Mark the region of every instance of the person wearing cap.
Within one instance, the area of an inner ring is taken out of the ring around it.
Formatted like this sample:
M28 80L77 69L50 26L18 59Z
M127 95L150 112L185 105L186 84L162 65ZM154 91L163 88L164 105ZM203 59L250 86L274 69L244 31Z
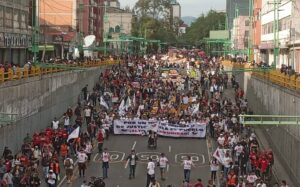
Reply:
M127 158L127 163L125 164L129 164L129 179L134 178L135 178L135 173L137 162L139 159L135 152L135 150L131 150L131 152L129 156Z
M56 178L57 180L56 175L53 171L54 170L49 170L49 172L46 177L46 181L49 187L56 187Z

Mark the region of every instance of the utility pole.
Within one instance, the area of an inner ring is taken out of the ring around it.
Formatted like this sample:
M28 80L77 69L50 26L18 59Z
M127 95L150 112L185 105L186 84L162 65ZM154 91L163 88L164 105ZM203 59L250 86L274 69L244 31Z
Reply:
M252 56L253 52L252 54L253 49L252 44L252 38L253 34L252 36L253 27L252 29L253 25L253 0L249 0L249 27L248 42L248 62L251 62L252 60Z
M39 51L39 45L38 47L39 41L39 7L39 0L33 0L32 3L32 23L33 27L32 32L32 51L34 55L33 59L33 63L37 63L37 55Z
M280 0L273 0L273 2L269 2L269 4L273 4L274 14L273 28L274 36L274 44L273 53L274 53L273 57L273 62L272 66L275 67L278 63L279 47L279 5L281 4Z

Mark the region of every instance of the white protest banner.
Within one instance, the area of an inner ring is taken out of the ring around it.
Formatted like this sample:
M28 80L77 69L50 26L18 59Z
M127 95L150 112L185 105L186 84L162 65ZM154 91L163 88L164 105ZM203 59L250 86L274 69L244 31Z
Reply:
M150 130L157 132L158 128L158 121L142 120L115 120L114 123L114 134L122 134L141 135L145 135Z
M213 157L217 159L219 162L219 164L220 162L223 166L225 162L224 163L225 157L225 155L228 150L230 153L230 149L223 149L217 148L213 155Z
M199 138L204 138L206 135L206 123L189 123L183 126L173 124L163 123L161 122L158 127L158 135L170 137L180 137Z

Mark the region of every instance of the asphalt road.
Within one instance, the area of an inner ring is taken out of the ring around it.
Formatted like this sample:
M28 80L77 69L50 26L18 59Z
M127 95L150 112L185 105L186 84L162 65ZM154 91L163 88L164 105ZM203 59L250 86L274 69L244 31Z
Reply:
M149 149L147 147L147 137L124 135L113 135L104 143L104 147L107 147L110 153L111 158L110 167L108 173L108 177L105 181L107 187L141 187L146 186L146 169L148 158L157 159L161 152L165 153L169 161L170 165L167 172L166 181L161 181L160 178L159 167L156 168L156 179L160 182L161 187L165 187L170 184L176 187L181 186L183 179L183 167L181 163L185 156L191 155L196 167L191 170L191 181L194 182L200 177L206 184L208 180L210 173L209 167L208 146L206 139L194 139L182 138L180 139L159 137L157 150ZM99 153L98 155L95 150L92 156L92 161L88 164L85 177L79 178L77 169L75 169L72 184L67 185L65 180L62 180L61 186L72 186L77 187L81 185L84 179L85 180L89 181L91 176L102 177L102 166ZM134 148L139 157L139 160L136 171L136 178L129 180L128 176L129 174L129 168L126 168L126 159L132 148Z

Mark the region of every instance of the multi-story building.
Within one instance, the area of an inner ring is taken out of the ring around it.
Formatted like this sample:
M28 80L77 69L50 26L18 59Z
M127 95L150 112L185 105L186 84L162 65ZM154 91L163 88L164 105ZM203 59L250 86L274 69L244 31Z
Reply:
M236 54L245 54L245 51L248 47L249 35L250 21L248 16L237 16L233 21L232 38L232 42L234 50L241 51Z
M180 22L181 18L181 5L175 0L171 0L170 5L171 3L170 10L170 25L172 26L173 30L177 31L178 33L176 34L179 34L179 28L181 24Z
M103 37L103 20L104 4L104 0L50 0L52 1L44 0L39 0L39 16L41 32L40 42L43 44L52 45L54 46L54 53L50 54L50 57L59 57L68 58L74 48L79 46L83 44L82 41L83 38L88 35L95 35L96 37L95 45L99 45L102 41Z
M255 60L255 62L260 62L260 52L259 48L261 41L261 16L260 16L262 5L262 0L253 0L253 16L252 33L252 38L253 56L253 60Z
M119 41L118 40L121 35L131 35L132 27L132 22L133 14L131 10L128 10L122 9L121 10L119 1L116 0L106 1L107 8L106 6L106 15L107 19L104 23L104 30L105 36L106 36L110 39L115 39L115 41ZM112 42L109 47L112 48L121 48L120 46L120 42Z
M28 21L30 4L28 0L0 0L0 63L12 63L16 64L23 65L29 57L28 52L28 48L31 42L31 28Z
M226 13L228 25L228 30L231 31L233 27L233 21L236 17L237 13L237 11L239 16L249 16L249 0L226 0Z
M291 66L297 70L295 71L299 71L300 56L299 47L300 42L299 40L300 36L299 31L300 31L299 18L299 11L297 7L300 5L299 1L285 0L280 0L282 1L275 0L271 3L267 0L262 0L261 21L261 44L260 46L261 60L269 64L276 64L276 68L280 68L282 64ZM274 62L274 48L277 47L280 49L277 56L275 52L276 62ZM278 27L275 26L278 24Z

